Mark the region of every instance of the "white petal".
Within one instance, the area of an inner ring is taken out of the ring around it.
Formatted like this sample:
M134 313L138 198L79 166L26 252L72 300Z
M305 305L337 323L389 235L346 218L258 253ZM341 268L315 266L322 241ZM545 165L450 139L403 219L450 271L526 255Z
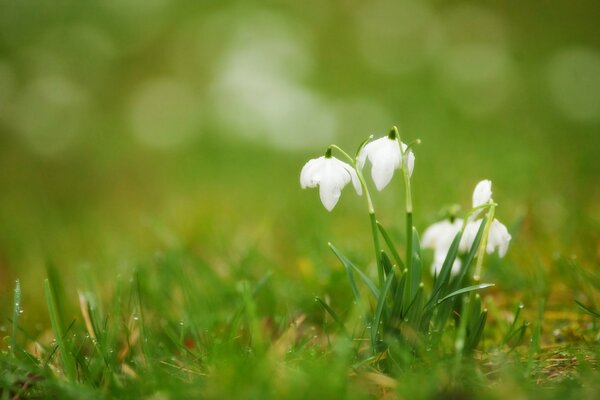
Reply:
M421 242L421 246L424 248L433 248L437 250L442 250L446 252L450 247L454 239L462 227L462 219L457 219L453 222L446 220L434 224L425 230Z
M319 157L321 158L313 159L309 160L303 167L301 171L300 178L300 184L303 189L309 187L315 187L317 184L313 178L315 171L319 169L320 165L322 165L322 161L323 157Z
M492 194L491 185L492 187L492 182L489 180L481 180L476 186L474 190L473 195L472 202L473 208L480 206L487 203L491 200Z
M482 221L483 220L479 219L474 221L469 221L466 226L459 246L459 251L465 253L469 252L472 246L477 235L477 233L481 225Z
M347 171L351 179L353 185L356 191L359 196L362 195L362 187L360 183L360 181L356 172L354 168L350 165L344 162L338 160L340 165L343 169Z
M409 177L411 177L414 169L415 157L412 151L409 151L407 155L407 160L406 160Z
M506 254L511 237L505 225L500 222L495 218L490 227L488 238L488 247L486 250L490 253L494 251L497 247L499 256L502 257ZM491 250L489 249L491 244Z
M387 138L384 138L387 142L379 148L377 152L373 152L369 154L369 158L372 164L372 178L376 187L380 192L391 181L395 169L398 169L401 165L401 155L399 145L396 140L391 140Z
M340 185L336 182L331 180L325 180L321 182L319 192L321 201L324 206L328 211L332 211L332 210L338 202L341 195L341 189Z

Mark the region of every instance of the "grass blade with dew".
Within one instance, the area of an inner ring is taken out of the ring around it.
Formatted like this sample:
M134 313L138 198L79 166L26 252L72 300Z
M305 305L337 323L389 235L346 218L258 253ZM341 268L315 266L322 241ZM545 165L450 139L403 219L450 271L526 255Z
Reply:
M377 221L377 226L396 263L401 271L404 270L405 266L398 252L396 247L392 241L391 238L379 221Z
M10 341L11 345L11 352L15 357L17 350L17 334L19 326L19 319L21 312L21 292L20 281L17 279L15 284L13 308L12 333Z
M72 356L70 351L67 347L63 331L63 328L60 321L62 320L56 305L54 292L53 291L53 286L51 283L51 276L45 280L45 294L48 307L51 325L54 333L55 338L60 354L64 372L67 378L72 381L76 381L77 373L75 360Z
M324 310L328 313L340 328L342 331L347 337L351 338L351 335L350 335L341 319L333 309L324 301L320 298L319 297L315 297L315 301L322 306Z
M437 304L439 304L449 299L458 295L478 290L484 289L486 288L495 286L495 284L487 283L482 283L484 284L480 284L467 287L457 290L447 295L438 301Z
M505 344L511 339L515 332L515 328L522 310L523 310L524 306L522 303L519 303L516 308L513 320L506 333L503 341Z

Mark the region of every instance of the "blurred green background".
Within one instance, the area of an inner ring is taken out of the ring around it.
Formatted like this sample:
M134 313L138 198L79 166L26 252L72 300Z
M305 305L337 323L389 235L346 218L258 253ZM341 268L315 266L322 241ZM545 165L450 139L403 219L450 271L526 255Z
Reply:
M600 258L600 39L599 2L447 1L221 1L107 0L101 2L0 0L0 315L8 315L14 279L21 278L24 296L24 322L31 324L46 316L41 291L46 263L56 265L72 294L82 274L95 276L104 285L168 250L183 249L203 260L222 277L243 276L256 281L270 269L284 286L276 302L292 309L302 308L341 274L326 245L331 241L362 261L369 261L370 243L364 202L348 189L331 215L322 208L315 190L301 191L298 179L303 163L322 154L332 141L351 152L369 133L379 137L397 124L406 142L421 138L413 179L417 227L422 231L445 205L459 203L467 208L475 182L485 178L493 180L499 219L516 230L506 261L517 275L532 264L549 266L557 255L576 256L584 267L597 268ZM399 178L391 188L374 196L380 220L401 237L402 191ZM498 275L504 291L519 280ZM528 291L525 283L514 290Z

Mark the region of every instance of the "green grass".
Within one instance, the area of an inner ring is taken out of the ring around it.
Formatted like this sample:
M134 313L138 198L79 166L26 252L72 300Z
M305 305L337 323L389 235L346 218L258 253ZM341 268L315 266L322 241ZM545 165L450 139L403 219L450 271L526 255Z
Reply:
M36 295L45 276L24 274L14 288L14 307L3 319L4 326L10 326L1 360L0 384L4 398L168 398L191 397L224 398L306 398L457 397L501 398L514 395L559 398L563 396L593 398L599 391L597 368L599 324L590 311L597 310L598 278L575 259L567 257L532 262L526 247L538 243L521 230L512 232L515 238L506 261L493 256L485 261L483 281L496 283L476 297L487 310L487 326L475 351L459 359L454 356L453 343L447 340L459 326L450 323L440 338L443 351L425 352L417 359L395 359L393 364L365 356L369 343L360 307L355 304L346 273L353 270L359 295L378 294L362 284L376 278L368 230L368 217L360 218L362 203L345 197L333 214L326 213L312 194L299 191L295 177L300 161L289 168L290 182L283 182L280 193L268 192L265 181L257 192L232 171L221 174L235 184L227 190L247 193L246 202L232 208L222 198L218 189L203 199L214 207L209 215L187 204L191 222L169 228L159 223L138 254L120 267L109 248L95 242L91 249L98 254L97 262L87 253L90 230L82 237L71 236L86 265L73 265L68 254L44 252L53 262L47 266L45 297ZM245 149L264 159L246 173L261 175L273 165L287 165L281 156ZM342 266L326 245L332 237L339 245L357 265ZM403 236L393 226L386 238L402 248ZM250 207L275 211L260 218L247 213ZM442 305L452 303L448 292L437 299ZM219 150L235 153L237 147L228 145ZM168 183L176 189L166 197L177 196L177 183ZM94 225L88 229L106 229L106 225ZM424 253L426 271L430 254ZM281 201L286 208L272 209ZM131 248L139 245L128 238ZM359 239L347 236L352 230ZM435 283L425 278L426 287ZM289 175L285 169L275 174Z

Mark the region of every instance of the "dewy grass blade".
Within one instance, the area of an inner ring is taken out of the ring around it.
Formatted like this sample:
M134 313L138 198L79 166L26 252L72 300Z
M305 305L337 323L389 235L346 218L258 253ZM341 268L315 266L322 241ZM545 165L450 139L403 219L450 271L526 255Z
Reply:
M438 301L437 304L439 304L453 297L461 294L470 292L483 289L490 287L495 286L495 284L487 283L482 283L484 284L480 284L467 287L457 290L447 295Z
M347 331L345 326L341 319L333 309L324 301L320 298L316 296L315 301L320 304L323 308L332 318L340 328L345 335L350 338L351 336L348 331Z
M337 257L341 261L347 272L348 277L355 300L357 304L361 303L360 293L356 285L353 275L353 269L350 261L346 257L342 255L336 247L329 243L329 246Z
M504 343L507 343L514 334L514 330L517 324L520 314L524 307L525 306L521 303L517 306L513 320L504 338Z
M21 312L21 292L20 281L17 279L15 284L13 310L12 330L11 341L11 353L16 356L17 344L17 334L19 326L19 319Z
M75 381L77 372L75 362L68 348L64 339L63 330L60 321L61 320L56 306L54 293L49 279L45 279L45 291L46 301L48 305L50 320L52 328L54 332L56 342L60 353L65 375L70 381Z
M377 334L378 332L384 307L386 303L388 293L390 289L395 278L393 271L389 275L386 280L385 285L379 297L375 314L372 321L371 330L371 340L373 347L373 353L376 353Z
M600 311L598 311L594 310L589 307L586 306L580 302L576 300L575 301L575 302L580 308L593 316L597 318L600 318Z
M405 269L405 266L398 252L389 235L379 221L377 221L377 226L393 257L397 265L401 271Z

